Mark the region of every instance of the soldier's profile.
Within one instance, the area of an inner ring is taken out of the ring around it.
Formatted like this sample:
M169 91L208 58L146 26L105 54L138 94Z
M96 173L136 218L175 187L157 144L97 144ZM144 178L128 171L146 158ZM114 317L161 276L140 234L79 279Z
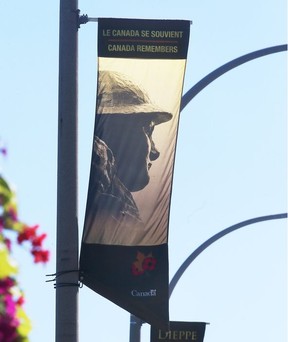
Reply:
M100 71L98 75L98 91L96 111L97 111L94 136L90 178L85 222L84 243L117 244L123 245L148 243L145 239L145 232L139 211L131 193L139 191L146 187L150 180L149 171L153 164L160 154L153 140L153 133L155 126L171 120L172 114L163 110L151 102L146 92L122 74L109 71Z

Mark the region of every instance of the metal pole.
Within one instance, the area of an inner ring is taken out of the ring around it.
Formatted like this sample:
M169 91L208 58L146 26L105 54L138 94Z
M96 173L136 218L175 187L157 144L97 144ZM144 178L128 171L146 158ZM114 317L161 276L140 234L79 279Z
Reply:
M141 338L141 329L142 323L144 323L141 319L132 314L130 316L130 340L128 341L133 342L138 341L140 342Z
M57 190L57 244L56 249L57 253L56 272L56 327L55 342L78 342L78 242L77 201L77 55L78 5L77 0L60 0L60 21L59 44L59 95L58 110L58 167Z

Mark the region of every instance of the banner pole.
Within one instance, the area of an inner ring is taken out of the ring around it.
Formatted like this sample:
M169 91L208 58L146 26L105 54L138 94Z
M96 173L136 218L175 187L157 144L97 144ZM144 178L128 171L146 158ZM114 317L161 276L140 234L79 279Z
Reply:
M130 316L130 337L129 342L140 342L141 340L141 328L143 321L139 318L132 314Z
M78 233L77 210L77 57L78 41L77 37L79 12L77 0L60 0L60 11L59 50L59 63L58 118L58 159L57 182L57 239L56 250L57 254L56 269L56 325L55 342L78 342Z

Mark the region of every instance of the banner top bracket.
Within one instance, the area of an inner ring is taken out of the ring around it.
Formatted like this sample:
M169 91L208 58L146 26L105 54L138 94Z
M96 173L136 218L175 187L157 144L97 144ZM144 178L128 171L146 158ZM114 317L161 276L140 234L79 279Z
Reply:
M81 15L80 17L79 13L80 15L80 10L78 10L78 28L80 28L80 25L85 24L89 21L88 15L87 14L85 15Z
M78 20L78 28L80 28L80 25L85 24L89 22L98 22L98 18L88 17L88 15L86 14L84 15L79 16L81 15L79 15ZM190 19L190 25L194 24L193 23L192 19L191 21ZM80 14L80 10L78 10L78 13Z

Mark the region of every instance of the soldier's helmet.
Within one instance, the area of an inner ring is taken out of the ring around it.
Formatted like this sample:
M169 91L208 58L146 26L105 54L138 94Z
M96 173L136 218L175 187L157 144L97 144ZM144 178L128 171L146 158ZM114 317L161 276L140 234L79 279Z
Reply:
M138 118L153 120L156 125L171 120L172 114L163 110L159 107L151 102L149 97L144 90L127 78L128 77L118 72L104 71L100 71L98 74L98 86L97 109L97 114L124 115L128 117L136 114Z

